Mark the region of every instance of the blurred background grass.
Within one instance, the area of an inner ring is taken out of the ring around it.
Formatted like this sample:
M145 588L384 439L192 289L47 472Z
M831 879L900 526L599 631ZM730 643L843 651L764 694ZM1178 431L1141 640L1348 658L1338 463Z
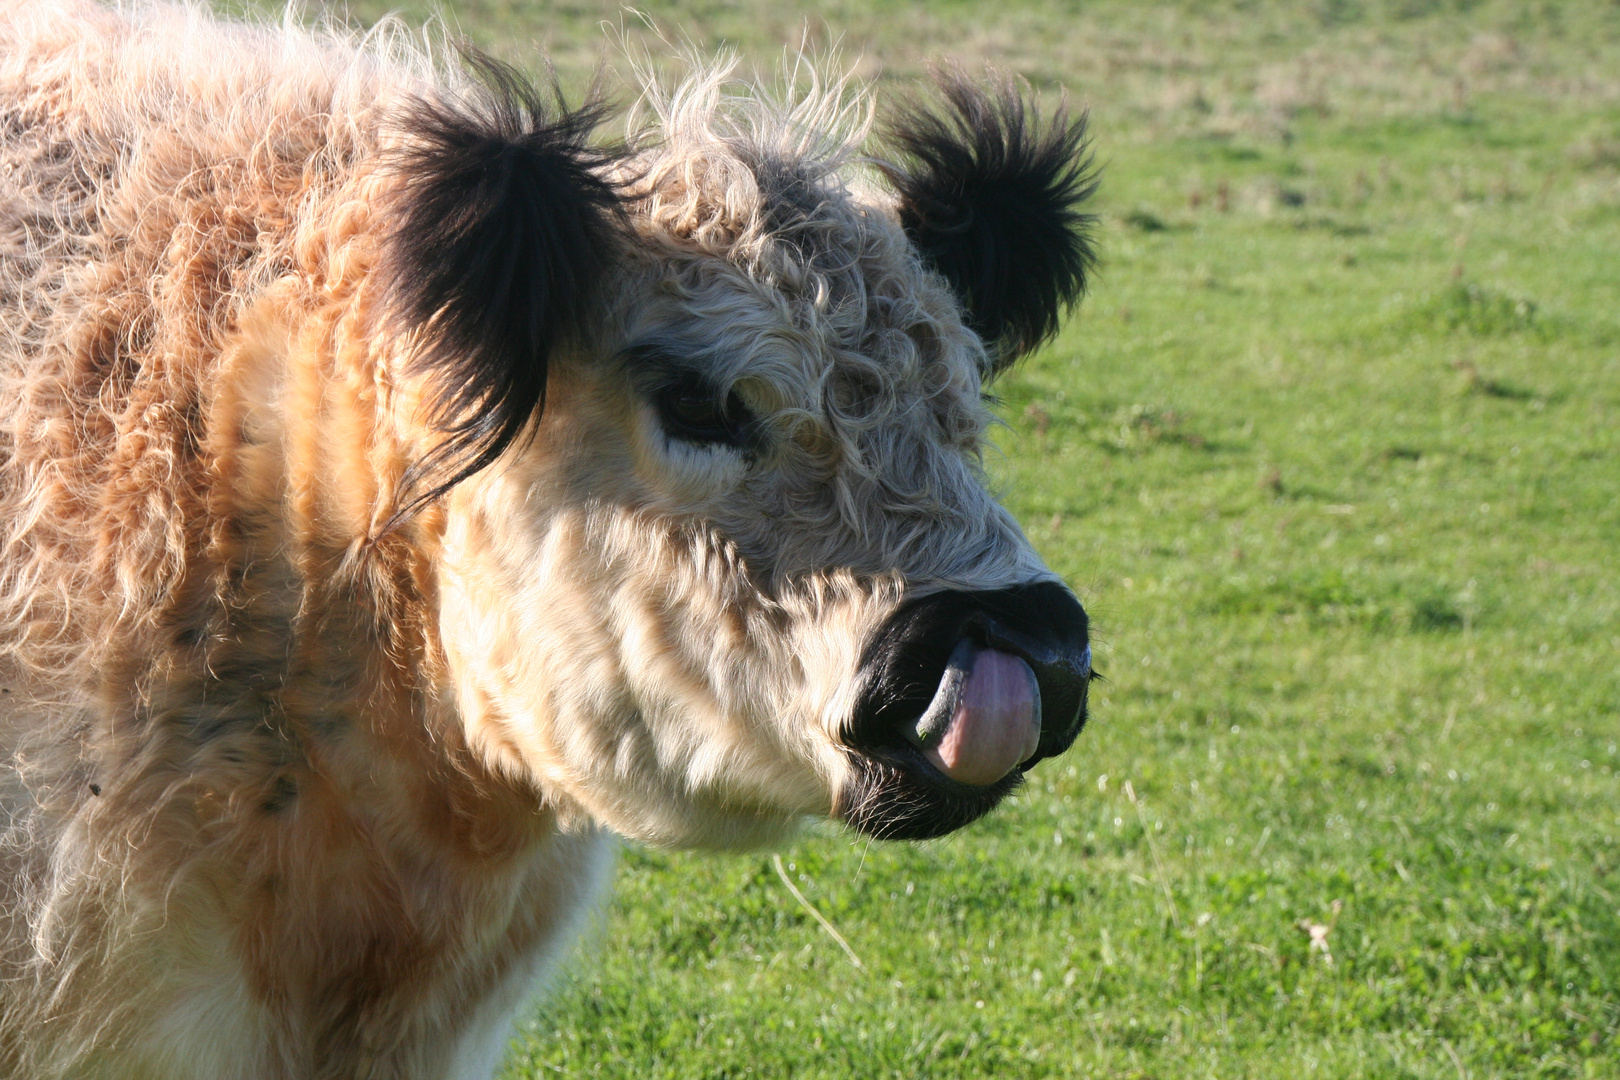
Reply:
M1620 1077L1620 588L1620 4L1443 0L1188 3L710 2L643 5L658 27L769 70L785 47L833 44L881 96L912 85L930 56L994 62L1090 105L1099 158L1102 268L1091 294L1059 339L998 386L1008 424L994 471L1034 541L1080 591L1094 618L1103 672L1091 726L1067 758L1043 766L1017 800L964 834L920 846L876 845L818 826L784 854L784 869L862 958L857 968L785 890L768 856L626 852L613 905L550 999L523 1025L505 1075L680 1077ZM600 63L623 68L609 38L662 48L638 20L612 4L460 0L443 15L476 41L531 69L546 55L574 88ZM348 13L364 24L385 6L356 0Z

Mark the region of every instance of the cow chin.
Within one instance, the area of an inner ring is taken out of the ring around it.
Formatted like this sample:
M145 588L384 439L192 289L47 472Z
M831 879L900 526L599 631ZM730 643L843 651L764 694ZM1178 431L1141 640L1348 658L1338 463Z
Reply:
M881 840L924 840L948 834L984 816L1023 782L1023 771L1017 768L990 786L974 786L952 781L930 768L919 754L895 750L851 754L851 776L839 797L839 815L850 827Z

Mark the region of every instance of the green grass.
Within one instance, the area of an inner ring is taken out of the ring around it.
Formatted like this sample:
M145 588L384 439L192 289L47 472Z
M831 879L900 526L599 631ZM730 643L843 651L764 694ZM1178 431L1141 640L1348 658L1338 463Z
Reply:
M993 59L1090 100L1100 159L1103 267L1091 296L1060 338L999 385L1008 424L996 473L1036 544L1082 593L1095 622L1102 671L1092 724L1068 757L1041 767L1017 800L963 834L921 846L871 845L830 827L815 828L783 855L796 883L865 961L857 969L783 887L768 857L626 851L614 901L588 948L516 1039L506 1077L1620 1077L1620 211L1620 4L1378 0L1139 7L1122 1L918 5L876 0L817 9L869 75L904 84L933 52ZM455 5L462 27L518 59L537 42L577 81L601 53L607 5L481 1ZM805 16L786 4L708 2L648 8L707 48L729 41L767 65Z

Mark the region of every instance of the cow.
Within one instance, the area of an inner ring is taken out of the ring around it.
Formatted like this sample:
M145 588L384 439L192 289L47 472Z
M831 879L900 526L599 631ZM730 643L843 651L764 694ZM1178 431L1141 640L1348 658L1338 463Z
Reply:
M615 142L600 95L570 109L559 92L471 49L450 56L386 25L372 32L221 20L194 2L13 0L0 15L0 1076L12 1080L421 1080L491 1075L516 1012L563 954L603 891L618 836L669 847L738 849L779 843L809 818L831 817L872 838L933 838L978 819L1080 732L1092 673L1086 613L986 486L990 382L1055 331L1093 267L1085 116L1036 110L1024 83L941 66L934 87L877 115L870 90L831 75L757 86L722 60L646 81Z

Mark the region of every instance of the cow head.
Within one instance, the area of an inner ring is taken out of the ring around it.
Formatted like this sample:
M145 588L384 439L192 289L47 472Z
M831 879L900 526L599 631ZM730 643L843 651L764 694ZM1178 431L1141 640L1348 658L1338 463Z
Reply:
M1037 119L1008 80L981 89L957 71L940 75L941 105L900 108L875 160L859 156L869 139L865 99L840 85L774 98L731 82L728 68L700 70L671 91L649 85L630 145L606 152L586 142L597 113L551 110L512 73L484 61L485 88L407 109L382 272L403 370L425 386L421 500L439 500L443 534L435 574L450 692L474 746L493 767L531 783L542 797L648 841L690 846L764 843L807 815L837 815L874 836L919 838L951 831L989 810L1040 760L1066 750L1084 723L1090 660L1085 613L986 487L987 383L1050 334L1082 289L1091 260L1080 203L1091 191L1081 119Z

